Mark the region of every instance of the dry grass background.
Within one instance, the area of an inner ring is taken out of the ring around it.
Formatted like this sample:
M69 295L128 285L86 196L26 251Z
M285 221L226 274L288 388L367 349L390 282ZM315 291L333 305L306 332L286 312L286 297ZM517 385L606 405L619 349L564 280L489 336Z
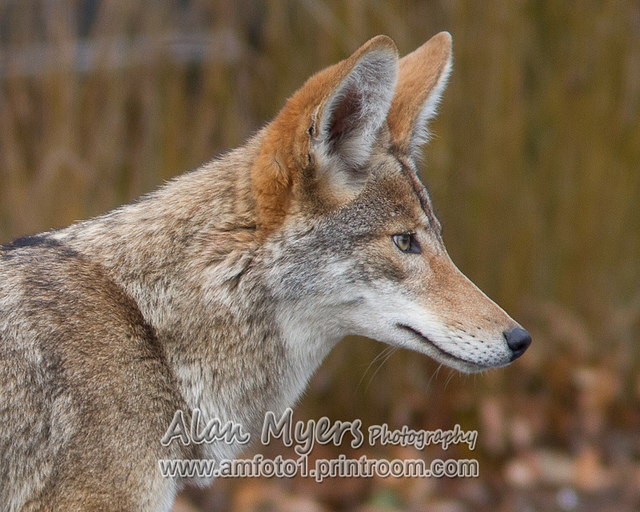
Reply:
M232 0L208 1L0 0L0 242L95 215L147 192L167 179L237 145L275 114L286 99L313 72L344 57L371 36L382 32L394 38L403 55L442 29L453 33L454 69L434 131L436 136L425 152L424 175L444 228L448 249L462 270L533 333L535 342L525 356L507 369L472 377L454 375L418 355L397 351L386 363L369 365L383 347L373 341L353 339L342 342L319 371L294 418L330 418L429 430L453 428L455 424L480 433L474 453L459 447L415 453L407 449L317 447L315 457L374 456L389 458L478 458L480 479L333 479L318 485L308 479L219 481L208 491L190 489L177 501L176 510L331 511L436 511L637 510L640 504L640 5L633 0L536 1ZM288 452L282 445L256 448L268 455Z

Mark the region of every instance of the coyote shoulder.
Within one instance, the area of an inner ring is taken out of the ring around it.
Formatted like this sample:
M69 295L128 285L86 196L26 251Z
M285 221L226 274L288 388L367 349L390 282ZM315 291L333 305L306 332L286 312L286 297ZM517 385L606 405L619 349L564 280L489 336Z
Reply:
M242 447L239 443L160 443L177 410L240 425L256 439L267 411L278 414L295 403L313 373L334 345L348 334L359 335L420 352L463 372L475 372L506 365L524 352L531 341L529 334L467 279L449 259L428 194L418 177L416 162L451 68L451 37L442 32L400 60L394 42L384 35L372 38L347 59L315 74L292 96L275 118L240 148L179 177L135 203L60 230L23 238L0 246L0 424L0 509L12 511L128 510L145 511L168 510L183 480L163 478L158 468L159 459L232 459Z

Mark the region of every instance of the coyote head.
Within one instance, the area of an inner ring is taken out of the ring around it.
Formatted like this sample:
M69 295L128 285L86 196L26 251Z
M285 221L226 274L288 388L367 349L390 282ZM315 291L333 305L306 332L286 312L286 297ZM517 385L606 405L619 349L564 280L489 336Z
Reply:
M264 237L271 290L279 305L282 328L289 331L291 343L309 342L314 336L337 340L348 334L362 335L429 355L440 362L468 373L505 365L524 353L531 341L529 334L459 271L449 257L443 243L440 224L434 214L429 196L419 179L416 163L422 145L428 138L428 121L434 116L451 67L451 36L442 32L410 54L399 60L394 42L385 36L374 37L347 59L324 70L309 79L265 129L260 149L251 171L251 184L256 205L259 234Z

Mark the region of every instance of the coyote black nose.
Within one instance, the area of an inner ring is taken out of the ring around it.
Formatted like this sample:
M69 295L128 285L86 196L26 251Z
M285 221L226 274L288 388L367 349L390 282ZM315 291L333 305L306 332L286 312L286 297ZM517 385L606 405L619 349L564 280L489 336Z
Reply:
M527 331L521 328L515 328L504 333L505 338L509 347L513 353L510 361L512 361L519 357L524 353L531 343L531 336Z

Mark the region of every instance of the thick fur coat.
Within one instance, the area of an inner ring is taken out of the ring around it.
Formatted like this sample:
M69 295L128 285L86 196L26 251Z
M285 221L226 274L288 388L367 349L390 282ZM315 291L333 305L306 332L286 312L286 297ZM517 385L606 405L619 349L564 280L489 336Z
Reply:
M64 229L16 240L0 247L0 424L0 509L11 511L129 510L142 511L168 510L181 481L160 476L158 459L233 458L242 447L238 444L163 445L160 441L178 409L188 415L197 408L207 417L238 423L256 437L267 411L279 413L295 403L313 373L334 345L347 334L363 335L420 352L465 372L506 365L524 352L530 341L528 334L459 272L448 257L428 194L417 177L416 158L428 135L427 122L434 115L451 66L451 37L443 32L401 60L393 42L383 35L370 40L350 57L310 78L273 120L242 147L176 179L134 203Z

